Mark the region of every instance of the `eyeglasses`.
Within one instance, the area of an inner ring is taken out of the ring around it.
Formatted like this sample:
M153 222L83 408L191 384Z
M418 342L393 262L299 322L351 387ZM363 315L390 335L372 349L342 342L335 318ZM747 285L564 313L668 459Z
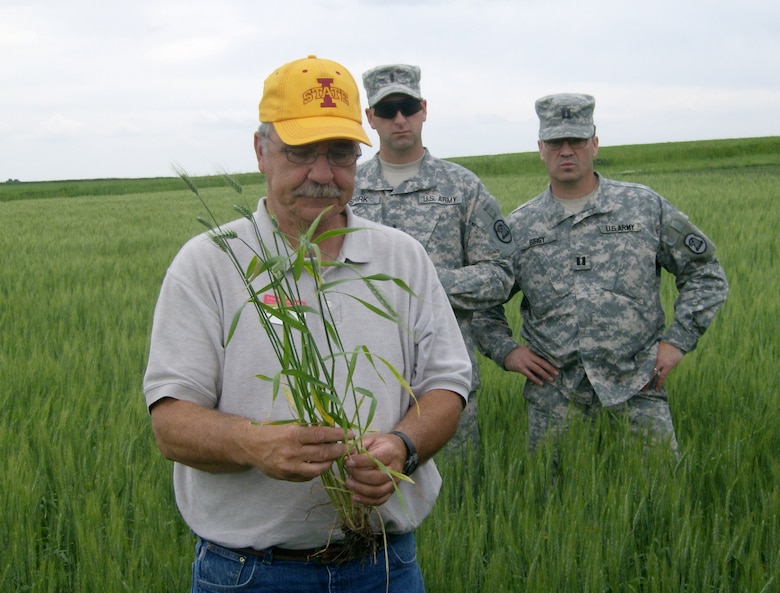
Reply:
M413 98L399 99L401 100L386 101L376 104L373 108L375 116L385 119L391 119L395 118L399 110L404 117L408 117L421 111L423 107L421 101Z
M543 141L544 147L550 150L556 151L561 149L564 143L567 143L571 149L581 149L587 144L590 138L555 138L557 139L545 140Z
M301 165L307 165L315 163L321 154L326 156L328 162L331 166L338 167L347 167L355 164L362 154L361 150L353 145L337 146L332 146L328 148L326 152L318 152L313 146L289 146L280 144L275 141L268 139L279 148L279 151L285 154L288 161L294 164Z

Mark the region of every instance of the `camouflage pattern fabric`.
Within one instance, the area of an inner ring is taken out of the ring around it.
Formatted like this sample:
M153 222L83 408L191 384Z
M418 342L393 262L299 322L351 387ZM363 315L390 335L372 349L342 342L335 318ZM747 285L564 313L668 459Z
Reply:
M613 419L622 418L628 421L633 432L642 438L647 438L647 444L660 443L667 443L671 451L678 453L678 445L674 428L666 389L645 391L634 395L623 403L608 407L604 407L596 396L586 376L576 391L576 397L566 397L557 381L539 386L527 380L524 394L529 403L528 408L528 450L534 452L544 438L555 438L567 429L573 417L595 420L598 414L607 412Z
M403 94L418 100L422 100L422 95L420 89L421 70L418 66L402 64L396 64L376 67L364 73L362 78L369 106L372 107L391 94Z
M437 270L439 278L449 298L471 356L473 372L472 391L467 408L463 412L457 433L450 442L449 448L459 448L468 440L476 449L478 438L475 393L480 383L471 324L473 311L501 305L506 300L514 282L509 259L515 250L511 235L496 200L474 174L459 165L433 157L426 149L418 176L406 181L394 188L383 178L378 156L357 167L355 190L350 206L357 215L403 230L419 241L425 248Z
M567 214L548 190L512 212L506 219L518 248L512 261L516 282L512 292L523 291L521 336L533 351L547 359L561 371L554 385L568 400L588 406L589 389L582 396L579 388L584 379L602 407L616 406L637 395L652 375L660 339L686 352L693 350L725 300L729 289L725 274L715 254L715 244L672 204L648 187L599 177L599 188L580 214ZM473 324L479 347L501 367L505 356L517 346L501 306L476 315ZM679 292L672 321L668 328L660 297L661 268L674 274ZM526 381L526 397L531 386Z
M594 136L596 131L593 121L593 114L595 107L595 100L593 96L582 94L557 94L540 98L535 103L535 109L540 122L539 131L539 140L547 140L561 138L590 138Z

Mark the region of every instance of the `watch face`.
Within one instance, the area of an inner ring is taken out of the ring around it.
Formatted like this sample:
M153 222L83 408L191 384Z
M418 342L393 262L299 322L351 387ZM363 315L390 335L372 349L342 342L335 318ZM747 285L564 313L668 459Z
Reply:
M418 465L418 457L416 453L408 457L406 461L402 472L406 475L409 475L415 471Z

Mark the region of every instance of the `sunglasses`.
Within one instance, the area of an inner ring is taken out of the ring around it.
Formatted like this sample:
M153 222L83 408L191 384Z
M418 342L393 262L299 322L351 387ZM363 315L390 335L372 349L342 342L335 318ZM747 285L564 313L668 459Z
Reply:
M421 111L423 107L421 101L413 98L399 99L401 100L386 101L376 104L373 108L375 116L385 119L391 119L395 118L399 110L404 117L408 117Z

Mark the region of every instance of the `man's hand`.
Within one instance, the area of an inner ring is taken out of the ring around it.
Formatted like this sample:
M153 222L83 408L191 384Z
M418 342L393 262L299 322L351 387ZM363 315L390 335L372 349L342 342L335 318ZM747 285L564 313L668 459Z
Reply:
M244 417L230 415L186 401L166 398L154 405L151 411L153 429L159 448L166 458L211 473L242 472L254 467L271 478L298 482L311 480L326 471L336 459L346 454L348 447L344 440L353 438L352 434L345 435L341 428L327 427L305 427L293 424L279 425L255 423Z
M643 387L642 391L651 390L660 390L663 386L670 371L677 366L684 356L684 352L669 343L661 341L658 345L658 349L656 361L653 371L653 375L647 384Z
M546 382L552 382L559 373L558 369L546 360L532 351L526 344L510 351L504 359L503 363L506 370L516 372L522 374L534 383L541 386Z
M350 476L347 480L347 486L353 493L353 498L356 502L367 505L376 506L380 505L387 501L395 490L395 484L397 480L378 467L375 460L379 461L387 467L400 473L403 468L407 456L406 446L400 438L394 435L385 433L378 434L373 433L364 435L363 444L367 452L363 454L350 454L346 462Z
M317 477L329 469L335 460L346 454L348 447L344 442L344 432L341 428L325 427L307 427L290 424L280 426L267 424L254 425L248 430L257 432L256 439L250 438L247 443L251 447L244 450L248 463L271 478L296 482L307 481Z

